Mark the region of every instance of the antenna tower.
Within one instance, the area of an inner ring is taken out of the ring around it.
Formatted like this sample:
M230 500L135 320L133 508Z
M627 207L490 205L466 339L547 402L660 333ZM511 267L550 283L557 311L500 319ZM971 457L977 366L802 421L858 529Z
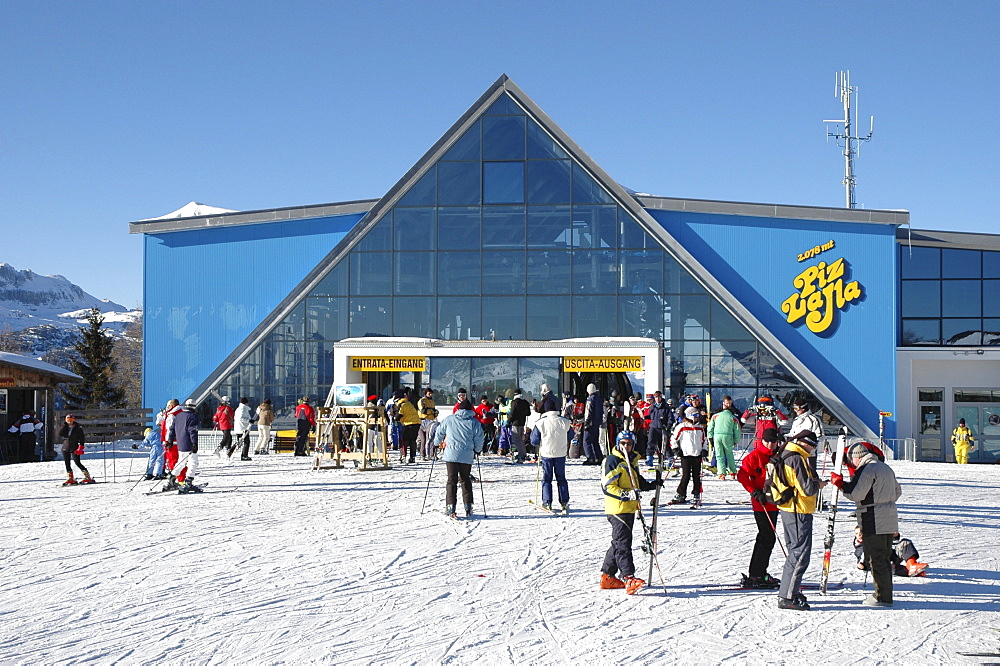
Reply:
M837 145L842 148L845 161L845 175L843 182L846 192L846 207L852 209L856 207L855 195L856 179L854 172L854 159L859 153L860 143L871 139L873 134L873 116L871 117L869 134L863 137L852 134L851 105L852 96L857 100L858 88L850 85L850 71L841 71L836 74L835 97L839 97L843 103L844 111L844 119L830 120L824 120L823 123L831 123L836 124L828 130L827 137L833 137L837 141ZM835 126L840 125L842 129Z

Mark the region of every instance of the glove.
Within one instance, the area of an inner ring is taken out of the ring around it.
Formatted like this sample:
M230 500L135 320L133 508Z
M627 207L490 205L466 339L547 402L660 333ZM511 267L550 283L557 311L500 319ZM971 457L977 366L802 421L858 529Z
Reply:
M653 483L655 487L662 487L664 484L664 478L660 478L655 480L654 481Z
M700 456L703 460L708 458L708 450L706 449L702 449Z
M838 489L842 489L844 484L844 480L842 475L832 471L830 483L834 484Z
M767 499L762 489L756 489L750 493L751 497L759 503L762 504L768 504Z
M85 448L83 444L79 444L74 453L78 455L83 455L85 452Z
M671 452L674 457L680 457L681 453L681 452L680 448L673 448L672 447Z
M638 495L637 491L630 490L622 491L621 497L621 501L626 502L636 500L638 499Z
M163 442L163 447L165 451L168 450L174 446L175 445L171 442Z

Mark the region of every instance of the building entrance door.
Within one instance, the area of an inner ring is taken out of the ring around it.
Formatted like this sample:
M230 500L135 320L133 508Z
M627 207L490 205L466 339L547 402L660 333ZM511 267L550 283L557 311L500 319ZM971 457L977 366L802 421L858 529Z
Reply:
M969 454L969 462L996 462L1000 455L1000 403L990 403L964 404L956 403L954 421L957 426L958 419L965 419L967 427L971 430L975 439L974 447ZM950 457L952 460L954 455L949 436Z
M918 439L919 455L919 461L945 461L944 441L942 429L942 404L920 404L919 409L920 418Z

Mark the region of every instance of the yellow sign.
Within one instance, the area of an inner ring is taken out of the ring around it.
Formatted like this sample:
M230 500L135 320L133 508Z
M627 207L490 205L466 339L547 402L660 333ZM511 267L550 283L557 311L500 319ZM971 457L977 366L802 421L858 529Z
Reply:
M414 372L426 372L426 357L350 357L350 370L355 371Z
M610 372L643 371L643 356L633 357L563 357L564 372Z
M804 318L807 329L816 334L826 333L834 324L837 312L858 301L863 297L864 288L857 280L845 283L849 267L843 257L831 263L822 262L808 268L793 279L793 287L800 290L787 298L781 305L781 311L786 314L787 323L795 324Z

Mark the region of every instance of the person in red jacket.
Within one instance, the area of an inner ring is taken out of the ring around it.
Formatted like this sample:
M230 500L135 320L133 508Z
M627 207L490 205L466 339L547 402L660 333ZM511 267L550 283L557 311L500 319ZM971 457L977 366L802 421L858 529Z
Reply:
M228 449L232 447L232 432L234 421L234 410L229 404L230 400L228 396L224 396L220 398L220 403L213 417L213 422L218 429L222 431L222 437L219 445L214 452L214 455L221 457L221 453L222 449Z
M768 428L763 432L760 440L755 441L754 448L743 459L736 478L751 496L751 504L757 528L757 534L749 566L749 574L743 576L742 586L749 588L777 588L781 582L766 572L776 538L777 506L768 501L763 490L767 474L766 466L780 444L778 432L775 428Z
M741 417L741 421L745 424L749 418L755 418L755 445L761 443L763 432L771 427L780 433L780 422L786 422L788 417L775 406L772 398L766 395L759 398L756 405L752 405L745 410Z
M484 444L483 453L495 453L496 442L495 441L496 432L495 421L497 413L494 406L489 400L487 396L483 395L480 399L480 404L476 406L474 410L477 419L480 423L484 432Z
M294 456L306 456L307 454L305 450L308 443L308 437L310 430L316 427L315 410L311 405L309 396L305 396L300 401L295 411L297 429Z

